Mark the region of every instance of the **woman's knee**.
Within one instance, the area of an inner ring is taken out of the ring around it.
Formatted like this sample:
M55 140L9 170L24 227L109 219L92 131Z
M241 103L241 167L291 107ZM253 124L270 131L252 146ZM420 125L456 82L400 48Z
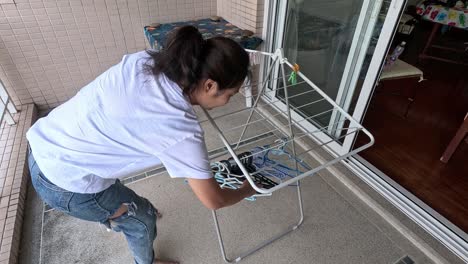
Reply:
M144 221L149 233L149 237L152 242L155 238L157 234L156 222L157 220L157 211L155 207L153 206L151 202L145 198L141 197L143 201L142 202L143 206L139 212L140 215L141 213L141 220Z
M142 235L145 233L151 241L155 239L156 235L156 227L157 211L151 203L143 197L137 201L122 204L122 207L126 208L126 211L119 216L117 216L114 218L110 217L110 221L118 224L119 228L113 230L119 231L124 225L128 230L132 230Z
M143 201L141 202L140 206L140 210L137 210L137 214L139 219L144 222L148 229L151 235L155 237L157 216L157 211L155 207L145 198L141 197Z
M124 203L123 203L112 216L109 217L109 220L111 220L119 217L124 214L128 212L128 205Z

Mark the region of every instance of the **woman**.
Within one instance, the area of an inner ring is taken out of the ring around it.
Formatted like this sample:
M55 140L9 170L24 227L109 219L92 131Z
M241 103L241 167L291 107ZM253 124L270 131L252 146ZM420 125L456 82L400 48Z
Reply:
M194 111L193 104L209 109L225 105L233 95L237 93L248 72L249 59L247 53L234 41L221 37L204 40L196 28L187 25L172 34L162 52L141 52L124 56L121 62L99 76L68 101L55 109L47 116L37 121L26 134L30 144L29 165L33 186L44 201L54 208L80 219L99 222L125 235L136 264L165 263L177 263L155 259L152 243L156 236L156 217L158 213L151 203L120 183L118 179L163 163L171 177L185 177L196 196L207 208L216 209L234 204L256 193L247 182L238 190L221 189L214 179L210 167L202 131Z

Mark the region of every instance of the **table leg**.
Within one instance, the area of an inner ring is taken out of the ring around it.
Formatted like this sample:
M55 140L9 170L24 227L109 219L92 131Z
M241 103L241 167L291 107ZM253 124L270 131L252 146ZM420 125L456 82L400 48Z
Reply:
M419 56L420 59L424 59L427 55L428 49L430 48L435 37L440 28L441 24L437 23L432 23L434 24L433 27L432 31L424 48L422 52Z
M458 130L455 136L454 136L444 152L441 158L440 159L442 162L447 163L457 148L458 146L465 137L468 132L468 114L467 114L462 124Z

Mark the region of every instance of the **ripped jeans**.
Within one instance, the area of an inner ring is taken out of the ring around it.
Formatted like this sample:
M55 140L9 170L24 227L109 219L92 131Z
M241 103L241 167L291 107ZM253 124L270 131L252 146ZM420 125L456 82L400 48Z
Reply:
M40 170L30 151L28 160L32 183L36 191L42 199L42 200L55 209L77 218L89 221L98 222L117 232L123 232L133 255L136 264L149 264L153 263L154 256L153 243L157 235L156 228L156 219L157 211L151 203L146 199L137 195L134 191L121 184L119 180L102 192L91 194L74 193L63 189L55 185L48 180ZM126 204L129 211L116 218L109 220L122 204Z

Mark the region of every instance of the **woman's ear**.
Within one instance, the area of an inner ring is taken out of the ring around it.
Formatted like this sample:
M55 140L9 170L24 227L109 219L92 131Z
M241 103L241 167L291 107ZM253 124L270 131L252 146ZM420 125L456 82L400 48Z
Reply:
M219 90L218 84L217 82L211 79L206 79L204 83L204 87L203 88L204 92L210 95L214 95L218 94L218 88Z

